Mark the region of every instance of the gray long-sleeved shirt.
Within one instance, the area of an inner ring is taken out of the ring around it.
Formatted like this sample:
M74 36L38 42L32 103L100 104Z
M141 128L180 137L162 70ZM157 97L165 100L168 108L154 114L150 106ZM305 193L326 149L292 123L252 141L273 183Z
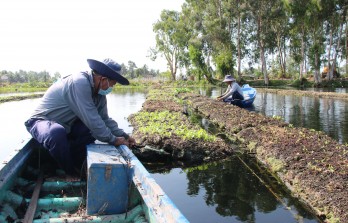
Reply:
M114 143L116 137L126 135L122 129L118 128L118 123L108 116L106 97L95 93L93 78L92 73L82 72L80 73L68 76L54 83L45 93L39 105L33 113L32 118L36 118L48 120L52 120L62 125L69 134L73 122L78 118L88 127L95 138L103 142Z
M229 84L228 87L224 94L223 94L221 98L225 99L233 95L234 92L236 91L240 92L238 93L243 96L243 91L241 87L235 82L232 82L230 86Z

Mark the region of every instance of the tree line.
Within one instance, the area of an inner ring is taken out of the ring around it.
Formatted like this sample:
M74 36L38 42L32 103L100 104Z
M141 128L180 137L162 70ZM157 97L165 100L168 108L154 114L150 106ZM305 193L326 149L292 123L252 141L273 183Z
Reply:
M15 72L4 70L0 71L0 83L3 85L9 83L9 84L18 83L27 83L33 87L42 87L48 85L43 85L43 83L52 83L62 77L60 73L58 72L51 74L47 71L39 71L41 72L20 70ZM137 67L136 63L132 61L128 61L127 66L123 63L121 64L122 70L122 75L130 79L139 78L149 78L158 77L162 75L158 70L150 69L146 64L141 67Z
M156 34L156 46L151 49L151 56L154 61L161 54L167 61L171 76L175 80L179 68L185 68L189 76L193 75L199 79L204 78L212 82L215 78L230 74L241 80L243 74L260 75L268 86L270 75L285 78L297 78L301 80L308 74L313 75L315 83L319 84L322 80L320 68L327 65L329 71L325 78L331 80L339 62L345 61L345 73L348 69L348 55L347 0L341 0L226 0L186 0L182 7L180 12L171 10L163 10L158 21L154 23L153 29ZM242 63L246 69L242 71Z
M52 83L53 82L60 78L60 74L61 73L57 72L52 75L47 71L42 71L38 72L34 71L30 71L20 70L15 72L4 70L3 69L0 73L0 82L3 86L4 85L8 83L10 84L17 83L27 83L32 87L47 87L47 84L45 86L45 83Z

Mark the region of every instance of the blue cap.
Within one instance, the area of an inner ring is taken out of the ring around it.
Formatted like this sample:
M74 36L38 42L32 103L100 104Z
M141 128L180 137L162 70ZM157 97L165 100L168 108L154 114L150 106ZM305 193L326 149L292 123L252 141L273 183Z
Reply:
M107 58L109 59L104 59L103 62L98 61L93 59L87 59L87 61L89 65L89 67L97 73L104 77L106 77L112 80L116 80L119 83L123 85L129 85L129 83L128 79L127 79L121 75L121 66L117 63L111 59Z
M222 81L225 82L231 82L236 81L235 78L234 78L230 75L226 75L224 80Z

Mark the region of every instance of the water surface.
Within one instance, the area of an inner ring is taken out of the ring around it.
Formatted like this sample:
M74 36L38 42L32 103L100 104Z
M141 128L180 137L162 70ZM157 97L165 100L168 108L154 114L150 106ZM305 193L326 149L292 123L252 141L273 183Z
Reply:
M221 162L216 162L191 168L176 168L162 172L163 171L153 170L152 174L155 179L173 201L188 219L191 222L209 223L214 222L225 223L249 222L268 223L273 222L290 223L294 222L313 223L319 221L295 199L274 181L270 179L265 186L254 174L260 176L264 174L255 167L252 168L257 172L252 172L242 164L238 157L232 157ZM253 163L244 160L249 166L253 166ZM272 190L267 188L271 186Z
M231 159L191 168L176 168L163 171L157 168L151 170L155 179L188 219L192 222L256 222L260 223L279 222L285 223L298 222L318 222L311 214L284 190L271 180L267 181L265 186L237 157L231 157ZM348 143L348 102L339 100L304 97L266 93L258 93L252 112L258 112L268 116L279 116L295 126L310 128L323 131L340 142ZM0 163L21 143L30 137L23 124L37 105L40 99L36 98L19 101L0 103L0 120L1 144ZM123 128L128 134L133 131L126 117L140 110L145 98L146 91L137 89L124 89L108 95L108 103L109 115L118 122L120 128ZM197 92L210 97L215 97L220 94L221 88L197 89ZM267 178L265 174L255 166L249 163L256 174ZM274 193L267 189L270 185Z
M328 135L342 144L348 143L348 101L344 100L328 98L309 97L307 96L285 95L263 92L262 93L258 92L253 107L247 109L273 118L275 116L282 118L285 122L293 124L296 127L303 127L325 132ZM197 92L215 99L223 91L219 88L207 88L205 89L197 89ZM339 93L346 94L347 89L343 88L344 89L332 89L330 90ZM316 91L324 91L320 89Z

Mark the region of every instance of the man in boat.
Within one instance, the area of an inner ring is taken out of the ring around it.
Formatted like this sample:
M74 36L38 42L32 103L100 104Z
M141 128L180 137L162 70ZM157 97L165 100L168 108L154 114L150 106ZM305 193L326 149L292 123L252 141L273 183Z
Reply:
M129 81L121 75L121 65L110 59L106 59L102 62L91 59L87 59L91 72L83 72L67 76L56 82L47 90L40 103L31 116L25 123L27 129L34 139L35 139L46 148L59 165L67 174L76 174L77 170L80 170L86 158L86 145L93 143L96 139L100 141L108 143L115 146L126 145L130 147L135 144L135 140L118 127L118 123L108 116L106 95L112 91L113 86L117 83L124 85L128 85Z
M217 101L218 100L226 102L237 105L243 100L244 100L243 93L242 89L236 81L231 75L226 75L224 80L222 81L228 84L228 87L226 91L221 95L217 97Z

